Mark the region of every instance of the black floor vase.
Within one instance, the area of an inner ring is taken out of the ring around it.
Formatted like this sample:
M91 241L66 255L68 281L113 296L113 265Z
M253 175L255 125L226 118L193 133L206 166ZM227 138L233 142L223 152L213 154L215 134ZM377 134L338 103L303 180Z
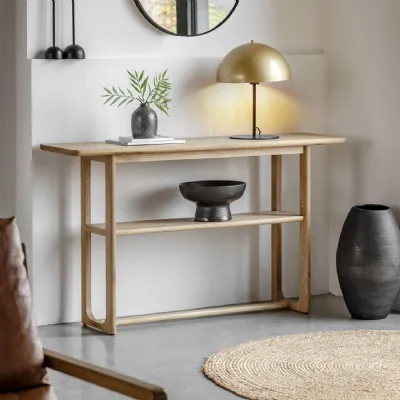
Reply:
M400 232L395 219L389 207L381 205L374 205L361 205L353 207L349 213L342 229L336 256L337 271L340 284L346 305L353 318L370 320L383 319L389 314L400 287Z

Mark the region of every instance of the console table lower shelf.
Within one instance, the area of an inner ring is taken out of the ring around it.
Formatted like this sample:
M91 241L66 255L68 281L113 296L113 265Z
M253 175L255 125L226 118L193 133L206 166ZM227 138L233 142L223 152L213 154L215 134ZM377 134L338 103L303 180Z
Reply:
M41 145L41 150L58 154L81 157L81 207L82 287L82 324L111 335L116 334L116 326L122 325L179 320L195 318L258 312L271 310L290 309L303 313L308 313L310 304L310 214L311 210L310 187L310 146L345 143L345 139L324 135L299 133L282 135L279 139L268 141L235 141L225 137L189 138L184 145L147 146L130 148L110 145L103 143L73 143ZM118 318L116 312L116 241L118 236L196 230L265 225L271 223L271 285L272 301L247 304L243 304ZM145 162L239 157L271 156L271 211L246 213L234 215L231 221L216 223L200 223L188 218L116 223L116 166L120 163ZM299 298L295 300L285 299L282 290L282 227L283 223L300 223L300 279ZM100 321L94 317L91 304L91 240L93 234L104 236L106 243L106 318ZM282 211L282 155L298 154L300 158L300 210L298 214ZM93 224L91 220L91 162L105 163L105 175L106 219L105 224Z
M156 220L139 221L116 223L115 235L120 236L146 234L179 231L201 230L208 229L218 229L249 226L258 226L268 224L279 225L284 223L301 222L304 220L304 216L298 214L281 211L262 211L260 212L245 213L233 215L232 220L218 223L202 223L196 222L191 218L187 218ZM183 320L188 319L251 313L274 310L289 309L291 308L300 310L297 306L298 301L293 301L283 298L283 295L279 295L275 294L279 300L273 301L241 304L177 311L116 318L115 322L116 326L160 322ZM86 309L85 325L105 332L107 330L108 320L95 319L90 309ZM102 236L107 236L106 224L85 224L85 230L87 234L94 234ZM274 292L278 293L277 288Z
M245 304L239 304L217 307L213 307L171 312L159 313L142 315L127 317L117 317L116 322L117 326L138 324L160 322L174 321L198 318L221 316L268 311L274 310L291 309L291 301L286 299L279 301L260 302ZM103 330L104 320L91 319L92 326L97 329Z

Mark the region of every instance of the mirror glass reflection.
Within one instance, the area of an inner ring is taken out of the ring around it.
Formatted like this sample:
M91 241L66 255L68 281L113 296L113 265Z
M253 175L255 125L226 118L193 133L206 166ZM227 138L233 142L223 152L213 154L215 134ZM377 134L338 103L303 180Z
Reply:
M238 4L238 0L135 0L139 8L144 15L153 25L167 33L182 36L194 36L204 34L217 28L228 19Z

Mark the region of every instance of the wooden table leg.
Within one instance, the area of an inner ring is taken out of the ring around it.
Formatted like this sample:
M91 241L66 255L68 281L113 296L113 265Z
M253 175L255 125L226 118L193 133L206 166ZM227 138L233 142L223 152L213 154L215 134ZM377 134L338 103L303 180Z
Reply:
M109 156L105 162L106 182L106 250L106 319L104 322L104 331L109 334L116 334L116 192L116 186L115 182L116 178L116 164L114 156Z
M308 313L310 309L310 282L311 278L310 273L310 222L311 202L310 191L311 187L310 180L310 147L306 146L304 149L304 153L300 155L300 213L304 218L301 223L300 232L300 295L298 301L292 303L292 309L304 313Z
M271 227L271 287L272 301L278 301L284 298L282 290L282 224L273 224ZM271 205L272 211L281 211L282 207L282 155L276 155L271 157Z
M91 161L89 158L81 157L81 301L82 307L81 311L82 323L87 326L89 324L90 318L93 319L91 303L91 234L85 230L86 225L91 223Z

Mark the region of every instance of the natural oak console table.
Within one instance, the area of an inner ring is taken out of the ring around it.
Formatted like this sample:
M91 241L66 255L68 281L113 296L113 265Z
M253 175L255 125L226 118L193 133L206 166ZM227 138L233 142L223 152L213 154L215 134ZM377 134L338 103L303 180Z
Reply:
M189 138L183 145L159 145L135 147L110 145L103 143L80 143L46 144L41 145L41 150L64 155L81 157L81 195L82 275L82 324L100 330L108 334L116 334L116 325L122 325L243 313L289 308L304 313L309 313L310 285L310 146L345 143L345 139L336 137L314 134L297 133L281 135L280 139L267 141L248 141L232 140L226 137ZM165 313L118 318L116 314L116 241L118 236L165 232L263 225L272 223L271 247L272 301ZM272 211L256 212L234 215L232 221L217 223L208 223L194 222L192 218L126 222L116 223L116 164L123 163L238 157L260 156L272 156L271 180L272 198ZM281 269L282 239L281 223L297 222L301 223L300 238L300 297L296 300L285 299L282 292L282 273ZM106 242L106 320L94 319L91 304L91 234L104 235ZM282 155L298 154L300 158L300 214L281 211ZM106 184L106 221L102 224L93 224L91 220L91 161L104 163Z

